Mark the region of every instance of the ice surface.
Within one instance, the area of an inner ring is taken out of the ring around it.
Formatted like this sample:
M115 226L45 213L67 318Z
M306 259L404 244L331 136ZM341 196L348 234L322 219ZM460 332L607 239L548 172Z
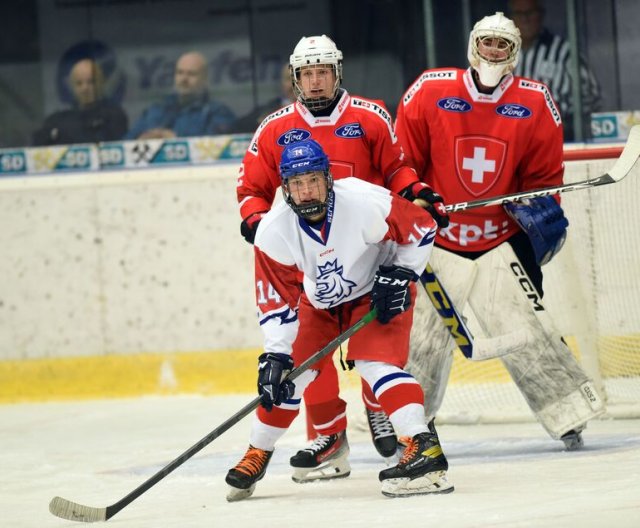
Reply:
M585 433L585 450L567 453L560 442L551 440L537 423L477 425L440 425L439 434L450 464L449 478L457 487L453 494L392 499L381 496L377 473L385 467L369 440L368 433L351 423L349 431L352 473L348 479L299 485L291 481L288 457L305 444L304 422L301 416L279 444L265 478L260 482L253 497L240 503L227 503L224 476L245 452L251 418L243 420L113 517L107 525L136 528L255 527L404 527L458 528L477 527L640 527L640 420L592 421ZM106 401L13 405L0 406L0 527L73 527L81 524L51 516L47 504L55 494L88 506L103 507L115 503L249 402L254 395L215 397L175 397Z

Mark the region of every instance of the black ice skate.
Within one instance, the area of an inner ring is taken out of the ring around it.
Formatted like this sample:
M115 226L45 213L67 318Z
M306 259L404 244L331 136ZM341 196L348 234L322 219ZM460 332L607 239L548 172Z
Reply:
M294 470L292 478L295 482L304 483L319 480L342 478L349 476L351 467L347 459L349 452L349 447L345 431L331 435L319 435L308 448L299 451L290 459L290 463Z
M418 434L411 438L403 438L402 440L407 446L398 465L380 472L379 479L382 483L382 492L385 496L394 497L399 497L415 495L452 492L455 488L446 480L446 474L448 467L448 463L439 443L434 426L430 424L430 431Z
M233 468L229 470L225 479L227 483L231 488L227 496L229 502L242 500L251 496L256 486L256 482L264 477L268 464L274 451L267 451L256 448L250 445L247 451L239 463Z
M565 433L560 438L564 444L567 451L572 451L581 449L585 445L581 433L583 429L573 429Z
M373 442L376 449L381 456L386 459L391 457L395 457L398 447L398 440L393 427L388 417L384 411L373 411L366 409L367 419Z

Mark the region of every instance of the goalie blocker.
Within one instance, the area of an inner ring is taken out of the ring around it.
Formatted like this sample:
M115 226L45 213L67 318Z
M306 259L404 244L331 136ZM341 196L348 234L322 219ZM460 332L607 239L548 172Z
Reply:
M462 309L467 301L485 334L491 336L507 334L525 328L534 338L525 348L500 358L536 417L553 439L559 440L566 432L583 429L587 421L604 413L604 404L595 387L579 365L555 328L523 266L508 243L503 244L473 261L435 247L431 260L432 267L456 304ZM452 351L455 345L446 328L437 321L438 316L431 304L422 299L415 307L410 360L408 368L424 388L428 419L433 418L441 406L452 361Z

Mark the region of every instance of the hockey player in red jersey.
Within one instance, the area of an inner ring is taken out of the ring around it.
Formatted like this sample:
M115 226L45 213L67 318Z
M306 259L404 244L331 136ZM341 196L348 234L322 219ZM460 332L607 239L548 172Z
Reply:
M441 198L424 184L418 181L415 171L408 167L392 127L391 118L383 103L350 94L340 87L342 79L342 53L328 36L302 37L290 57L291 77L297 101L267 116L256 131L242 163L238 181L237 194L242 218L241 232L247 241L252 242L258 225L265 213L269 211L281 182L277 167L283 149L292 143L311 138L320 143L330 159L333 178L355 177L387 188L410 200L421 198L440 226L446 226L448 220ZM323 457L346 427L346 404L339 396L338 379L335 367L331 364L323 371L323 375L305 395L308 415L318 436L313 444L300 453L312 452L314 457ZM382 457L391 457L396 453L397 439L387 417L368 386L363 381L363 397L374 444ZM315 474L311 469L305 480L331 478L331 474Z
M231 486L227 499L234 502L251 496L257 483L264 475L276 443L298 414L302 395L317 382L317 376L333 361L329 355L291 382L286 377L295 365L299 365L375 307L378 317L351 337L347 358L370 387L398 433L406 436L404 453L398 465L379 472L383 494L392 497L454 491L445 476L448 466L433 425L426 422L422 390L413 377L403 370L408 354L416 280L428 261L436 231L435 221L425 210L379 186L354 178L344 178L333 182L327 157L318 143L312 140L302 140L285 146L280 164L281 183L284 199L262 218L254 240L256 297L260 325L264 334L264 353L259 357L258 386L261 402L252 425L249 448L239 463L227 473L226 482ZM326 462L319 467L312 453L300 452L292 458L295 480L305 479L310 467L332 474L336 478L349 476L349 447L343 432L332 447L333 464Z
M470 35L468 51L470 66L467 70L451 68L425 70L405 93L400 104L395 129L409 159L421 179L441 194L447 203L454 203L561 184L564 170L562 118L545 84L512 75L521 45L520 34L512 21L500 13L479 20ZM451 213L449 226L439 230L431 266L460 310L467 301L486 333L497 335L508 332L510 325L529 328L537 340L522 351L507 355L502 360L533 412L554 439L562 439L569 450L582 445L581 431L588 420L604 411L593 385L555 331L540 301L542 294L542 267L563 247L568 223L556 197L540 197L529 201ZM451 364L452 342L443 327L436 333L431 325L438 315L426 313L422 336L413 335L410 369L427 389L428 417L434 417L441 403Z

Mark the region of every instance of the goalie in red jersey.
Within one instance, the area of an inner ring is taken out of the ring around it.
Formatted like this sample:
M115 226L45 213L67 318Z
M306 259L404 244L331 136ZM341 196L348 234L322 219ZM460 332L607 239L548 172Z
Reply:
M463 70L453 68L426 70L406 91L399 106L395 129L409 160L421 180L440 193L447 202L453 203L559 185L564 177L562 119L548 88L542 83L512 75L521 45L520 33L512 21L499 12L478 22L470 34L468 53L470 68ZM562 439L569 450L582 446L581 432L588 420L604 412L597 391L554 328L542 304L542 267L563 247L568 224L557 198L546 196L527 201L451 213L449 226L439 231L431 265L459 310L468 302L485 333L495 336L527 328L535 341L501 359L539 421L554 439ZM440 407L449 374L454 344L443 325L435 331L438 316L429 306L429 314L417 308L409 368L425 387L428 417L433 418Z

